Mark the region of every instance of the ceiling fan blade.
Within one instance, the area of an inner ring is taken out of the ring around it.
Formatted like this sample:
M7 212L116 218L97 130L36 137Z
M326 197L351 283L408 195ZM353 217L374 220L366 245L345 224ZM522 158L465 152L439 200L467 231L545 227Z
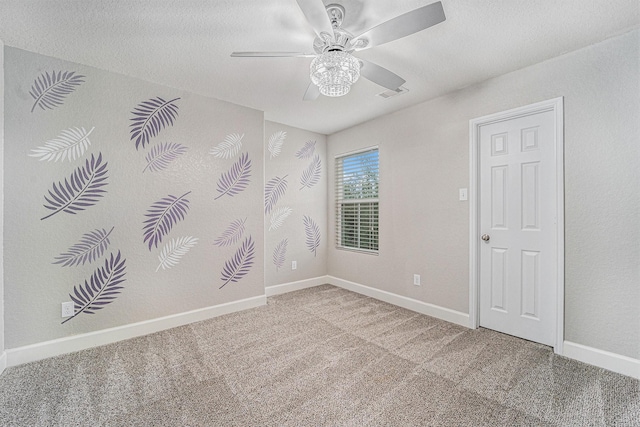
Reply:
M320 91L318 87L312 81L307 88L303 97L304 102L305 101L312 101L316 100L319 96L320 95Z
M404 79L387 69L369 61L360 58L356 58L363 64L360 70L361 75L371 81L379 85L389 89L394 90L403 85L406 81Z
M331 23L325 6L321 0L296 0L307 20L318 36L323 32L333 36L333 28Z
M359 35L353 39L352 44L359 50L365 49L399 39L428 28L442 22L446 19L441 1L438 2L427 5L391 19L372 28ZM365 39L369 42L363 47L358 49L356 42L360 39Z
M309 54L297 52L232 52L230 57L315 57L315 54Z

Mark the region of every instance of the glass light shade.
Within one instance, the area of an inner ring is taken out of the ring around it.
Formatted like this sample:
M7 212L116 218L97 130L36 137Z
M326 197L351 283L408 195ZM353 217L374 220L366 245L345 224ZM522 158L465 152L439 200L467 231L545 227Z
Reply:
M326 96L335 97L346 95L350 90L351 85L359 79L360 75L360 62L350 54L342 51L329 51L315 57L310 66L310 73L311 81L319 87L320 93Z

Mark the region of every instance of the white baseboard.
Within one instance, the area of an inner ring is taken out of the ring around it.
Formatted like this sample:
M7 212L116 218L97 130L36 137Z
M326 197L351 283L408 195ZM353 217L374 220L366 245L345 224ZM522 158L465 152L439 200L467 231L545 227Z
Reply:
M469 314L461 312L417 300L385 291L370 287L357 283L341 279L331 276L327 276L330 284L364 295L395 305L423 314L463 326L469 328Z
M640 360L598 349L575 343L568 341L564 341L563 356L583 362L605 369L635 378L640 380Z
M420 301L331 276L321 276L314 278L267 287L264 295L132 324L58 339L7 350L0 355L0 373L9 367L42 359L137 337L239 311L265 305L267 296L276 295L326 284L330 284L423 314L454 323L465 327L469 327L469 315L464 313ZM563 342L563 356L635 378L640 379L640 360L567 341Z
M266 287L265 290L266 296L270 296L277 295L300 290L309 288L329 283L329 276L319 276L319 277L308 279L276 285Z
M6 350L6 366L10 367L46 358L99 346L127 339L149 334L235 312L261 306L266 304L266 295L254 297L159 318L78 335L67 337Z
M6 352L3 352L0 356L0 375L6 369L7 365L7 359Z

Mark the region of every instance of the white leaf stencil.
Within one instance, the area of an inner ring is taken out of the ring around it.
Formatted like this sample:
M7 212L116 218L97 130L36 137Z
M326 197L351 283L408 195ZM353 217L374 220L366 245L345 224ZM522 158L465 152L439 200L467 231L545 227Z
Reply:
M269 231L274 230L282 226L287 217L292 213L292 209L288 207L282 207L274 210L270 218L270 224Z
M30 157L38 157L40 161L51 161L56 162L59 160L63 161L65 160L72 161L82 156L91 143L88 137L95 128L94 126L87 132L84 127L80 128L75 127L61 131L59 136L51 140L46 141L43 146L31 150Z
M171 239L171 241L165 245L158 257L160 263L156 270L156 273L160 268L164 269L168 269L178 264L183 256L188 253L190 249L196 245L198 239L191 236L187 236L176 239Z
M270 153L270 158L272 159L278 156L281 152L282 147L287 135L285 131L277 131L270 136L268 144L268 149Z
M208 152L218 158L228 159L236 156L240 150L242 146L242 141L244 134L240 135L236 133L234 133L226 136L222 142Z

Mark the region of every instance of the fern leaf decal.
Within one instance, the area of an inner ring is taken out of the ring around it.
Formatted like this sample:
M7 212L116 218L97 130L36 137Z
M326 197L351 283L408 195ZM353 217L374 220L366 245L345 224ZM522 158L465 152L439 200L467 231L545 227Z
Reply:
M288 243L288 239L284 238L286 239L281 240L275 248L273 254L273 262L276 267L276 270L283 267L286 257L287 247Z
M311 163L303 173L301 177L300 181L302 185L301 190L305 188L310 188L319 182L321 174L322 164L320 158L320 156L316 154L313 159Z
M305 242L308 249L316 256L317 252L317 248L319 247L321 238L320 234L320 230L317 224L310 217L305 215L303 219L303 223L305 228L305 232L306 238Z
M114 228L113 226L108 232L104 229L97 229L82 236L79 242L75 244L64 253L55 258L54 264L60 264L63 266L71 266L85 264L86 262L91 263L101 257L104 252L110 244L109 237Z
M221 158L228 159L236 156L240 150L242 146L242 141L244 134L240 135L236 133L234 133L226 136L222 142L208 152L213 155L217 158Z
M287 135L285 131L277 131L270 136L268 143L268 149L270 153L270 158L272 159L276 157L280 154L284 141Z
M115 300L123 288L120 284L125 281L126 260L121 257L120 250L114 258L113 252L105 261L105 265L95 270L89 281L85 280L84 286L80 285L74 287L74 291L68 295L74 303L75 310L74 315L63 321L63 324L79 315L80 313L93 314Z
M56 162L60 160L64 161L66 159L70 161L75 160L83 155L86 150L91 143L88 137L95 128L94 126L87 132L84 127L80 128L76 127L61 131L59 137L46 141L44 145L31 150L30 157L38 157L40 161L51 161Z
M168 126L172 126L178 114L178 107L174 102L181 98L177 98L167 101L160 97L157 97L138 104L131 113L133 115L130 133L131 133L130 139L135 141L135 146L138 150L140 143L144 149L151 137L155 137L162 129Z
M144 242L148 242L148 247L150 251L153 245L157 246L162 240L163 236L167 234L178 221L183 220L189 208L189 201L184 197L192 192L190 191L179 197L169 195L152 204L145 215L147 218L144 222L144 227L143 231L144 237Z
M270 218L270 224L269 231L274 230L282 226L286 218L292 213L292 209L288 207L280 207L282 208L275 209L272 214Z
M164 269L168 269L178 264L183 256L188 253L190 249L196 245L198 239L191 236L187 236L176 239L172 239L163 249L161 253L158 257L160 263L156 270L156 273L160 268Z
M286 179L287 175L281 178L277 176L273 179L269 180L265 186L265 213L269 213L273 208L277 202L280 197L283 196L287 189L288 184Z
M221 247L228 246L237 242L243 235L245 230L245 226L246 218L236 220L229 224L229 225L222 235L217 238L214 242L214 244Z
M100 152L96 160L93 154L90 160L87 159L84 167L77 168L68 179L57 184L53 183L53 188L45 198L46 203L44 207L54 212L40 219L42 220L46 219L60 212L65 212L70 214L74 214L96 204L106 191L102 187L106 185L108 163L102 163L102 155Z
M42 110L51 109L63 104L66 96L75 91L76 87L83 83L84 75L75 75L75 72L69 71L64 72L60 71L58 72L54 71L50 74L46 72L37 77L31 87L30 94L35 101L31 110L32 113L38 105Z
M250 235L249 237L245 239L232 258L225 262L224 268L221 273L221 279L224 283L218 288L221 289L229 283L232 282L237 282L245 276L249 272L252 265L253 265L255 252L255 245Z
M153 147L145 158L147 162L147 166L143 170L143 174L148 168L152 173L166 169L170 163L178 157L186 152L188 148L178 143L163 143Z
M214 198L214 201L225 195L233 196L243 191L248 185L250 183L251 161L248 156L248 153L244 153L232 167L228 172L224 173L218 181L217 186L217 191L221 194Z
M307 142L306 142L304 146L299 150L296 152L295 156L299 159L307 159L311 157L314 153L315 151L316 140L311 140Z

